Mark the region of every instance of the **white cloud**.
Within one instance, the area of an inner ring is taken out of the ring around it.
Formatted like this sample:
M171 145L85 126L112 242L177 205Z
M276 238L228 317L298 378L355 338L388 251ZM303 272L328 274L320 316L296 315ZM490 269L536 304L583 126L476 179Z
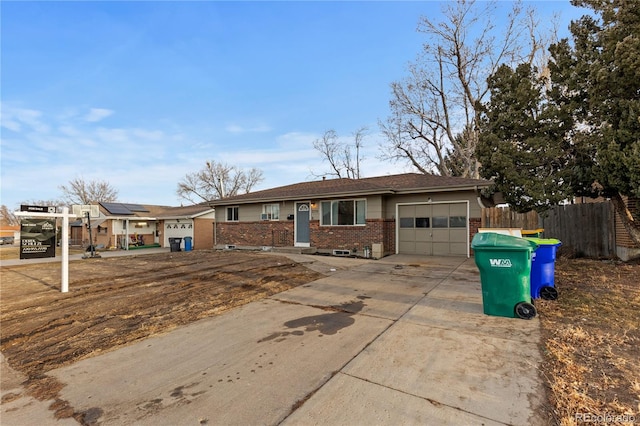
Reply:
M132 129L132 135L137 138L152 141L158 141L164 139L164 132L157 130L150 130L135 128L137 129Z
M5 128L14 132L19 132L21 128L21 127L20 123L16 121L6 117L3 113L2 116L1 126Z
M237 124L230 124L226 126L226 131L230 133L263 133L268 132L272 130L269 126L264 124L251 127L242 126Z
M109 109L99 108L91 108L89 112L84 116L84 120L88 122L98 122L111 115L115 112Z
M253 150L243 151L221 152L217 154L226 162L230 164L241 164L254 165L258 167L266 165L281 163L291 164L310 160L318 157L313 149L305 149L282 151L284 150L274 149L272 150Z
M46 133L49 131L49 127L40 120L42 112L33 109L17 108L4 104L2 104L1 109L2 113L0 115L1 120L0 125L5 128L14 132L21 132L23 129L23 125L25 125L32 130L39 133Z
M278 136L276 140L279 147L288 149L291 148L297 149L304 148L308 148L313 146L313 141L319 138L319 135L311 133L297 132L290 132Z

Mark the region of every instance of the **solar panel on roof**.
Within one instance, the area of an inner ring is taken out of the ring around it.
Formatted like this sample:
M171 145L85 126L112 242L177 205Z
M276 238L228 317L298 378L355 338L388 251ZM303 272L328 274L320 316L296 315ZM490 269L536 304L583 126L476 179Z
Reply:
M130 210L132 212L148 212L149 210L139 204L128 204L123 204L123 206L124 206Z
M123 204L119 203L100 203L108 212L114 215L133 215L133 212Z

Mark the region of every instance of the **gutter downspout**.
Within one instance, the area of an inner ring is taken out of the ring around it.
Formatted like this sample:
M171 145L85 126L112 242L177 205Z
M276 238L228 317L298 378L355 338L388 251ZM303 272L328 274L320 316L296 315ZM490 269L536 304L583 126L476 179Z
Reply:
M125 250L129 250L129 219L125 219Z
M479 192L478 186L475 186L475 190L477 202L478 204L481 209L485 207L482 202L481 197L480 190Z

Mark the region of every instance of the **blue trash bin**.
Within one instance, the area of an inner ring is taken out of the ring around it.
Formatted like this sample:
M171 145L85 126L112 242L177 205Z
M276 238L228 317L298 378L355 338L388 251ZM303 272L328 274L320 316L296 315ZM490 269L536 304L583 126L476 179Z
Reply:
M191 251L192 249L192 237L186 236L188 237L184 237L185 247L185 251Z
M533 253L530 279L531 291L531 298L536 299L541 298L547 300L554 300L558 298L558 293L555 287L555 262L557 249L562 243L556 239L528 238L527 239L538 244L538 249Z

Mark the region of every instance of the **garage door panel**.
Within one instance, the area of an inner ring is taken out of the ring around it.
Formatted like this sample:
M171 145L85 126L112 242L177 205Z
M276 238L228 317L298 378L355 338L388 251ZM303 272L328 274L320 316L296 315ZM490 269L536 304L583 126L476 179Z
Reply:
M451 243L450 244L450 254L455 255L466 255L467 253L467 243L465 242L457 243L453 242Z
M415 217L416 210L416 206L412 205L402 205L404 206L399 206L399 217Z
M415 245L415 254L433 255L432 254L432 243L430 242L417 242Z
M468 234L466 229L451 229L449 233L449 238L451 242L460 243L466 243Z
M399 232L399 238L401 242L406 241L415 241L416 237L414 229L401 228Z
M468 205L465 201L456 203L428 204L419 204L398 206L398 248L400 253L431 255L459 255L466 256L468 252Z
M399 245L399 252L402 253L416 253L416 243L412 241L406 242L408 241L401 241Z
M432 209L430 205L417 205L415 208L415 215L417 216L430 217L432 213Z
M415 232L415 241L425 242L433 240L432 239L431 234L431 230L425 229L416 229Z
M433 255L440 255L444 256L450 254L450 244L447 242L435 242L432 244L433 250Z
M449 216L450 214L450 209L449 204L437 204L432 206L432 215L435 216Z
M434 229L433 232L433 242L444 242L449 243L450 239L449 233L450 235L449 229Z
M467 211L467 207L466 204L460 203L456 203L454 204L450 204L450 212L449 212L451 216L466 216Z

